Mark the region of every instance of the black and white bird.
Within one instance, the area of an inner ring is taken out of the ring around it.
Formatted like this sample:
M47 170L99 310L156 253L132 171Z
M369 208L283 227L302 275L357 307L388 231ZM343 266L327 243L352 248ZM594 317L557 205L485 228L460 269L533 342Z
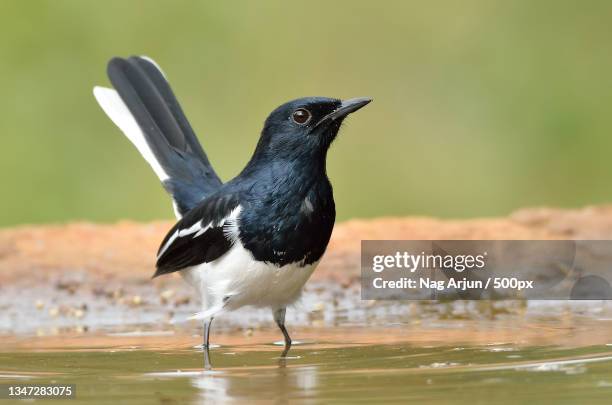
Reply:
M114 89L94 87L94 95L103 110L130 140L153 169L172 199L178 221L163 240L158 252L155 277L178 271L200 294L202 311L194 317L205 321L204 346L208 365L209 332L213 318L223 312L246 306L271 308L275 321L285 337L285 356L291 345L291 339L285 327L285 309L299 298L303 287L326 250L335 221L335 207L331 185L326 173L326 155L346 116L369 103L370 98L359 98L342 101L334 98L312 97L293 100L275 109L266 120L253 156L240 174L224 184L215 172L173 93L160 67L151 58L134 56L127 58L114 58L109 62L107 72Z

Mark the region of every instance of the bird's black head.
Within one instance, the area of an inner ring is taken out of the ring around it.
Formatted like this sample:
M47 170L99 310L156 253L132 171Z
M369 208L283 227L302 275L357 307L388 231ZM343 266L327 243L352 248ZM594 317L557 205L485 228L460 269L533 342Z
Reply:
M261 137L254 155L254 159L273 159L290 160L320 156L324 158L329 147L337 135L342 122L347 115L367 105L372 100L368 98L357 98L343 101L336 99L320 97L310 97L293 100L280 106L271 113L265 122Z

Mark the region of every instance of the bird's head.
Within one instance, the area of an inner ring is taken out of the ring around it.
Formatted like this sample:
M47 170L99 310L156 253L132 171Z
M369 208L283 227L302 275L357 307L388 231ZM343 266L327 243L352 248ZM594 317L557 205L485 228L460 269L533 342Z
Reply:
M286 159L295 159L300 157L325 156L326 152L338 133L342 122L349 114L358 110L371 102L371 98L356 98L342 101L337 99L320 97L307 97L298 99L285 103L274 110L266 120L254 157Z

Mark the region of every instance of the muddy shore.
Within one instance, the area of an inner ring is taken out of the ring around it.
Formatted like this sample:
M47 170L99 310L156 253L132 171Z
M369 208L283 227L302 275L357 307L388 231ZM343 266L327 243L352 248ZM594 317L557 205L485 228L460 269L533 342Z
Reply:
M127 325L150 325L144 329L163 329L171 325L184 325L180 321L197 309L192 292L177 275L151 280L158 243L173 223L167 222L139 223L123 221L115 224L72 223L63 225L25 226L0 230L0 333L15 335L55 335L65 333L86 333L102 328L121 328ZM326 255L306 288L303 301L298 305L306 311L292 311L287 315L292 325L360 325L380 323L386 325L393 321L413 323L433 319L487 319L498 315L507 316L529 313L563 313L568 309L550 308L546 305L527 306L520 303L500 303L464 302L439 304L431 303L389 303L382 305L360 299L359 279L360 241L370 239L612 239L612 206L598 206L574 210L548 209L525 209L503 218L464 220L445 220L415 217L347 221L336 226ZM244 333L270 322L268 311L248 310L229 314L219 327L228 331L239 329ZM607 307L583 308L576 311L609 311Z

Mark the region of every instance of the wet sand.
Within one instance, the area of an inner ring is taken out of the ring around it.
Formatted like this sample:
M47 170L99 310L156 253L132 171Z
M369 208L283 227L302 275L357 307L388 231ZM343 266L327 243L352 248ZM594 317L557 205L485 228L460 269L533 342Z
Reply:
M172 224L166 221L144 224L121 222L107 225L83 223L42 226L27 226L0 230L0 331L2 335L47 336L75 333L96 335L98 331L143 325L154 330L172 328L194 330L198 325L173 327L198 309L189 287L176 274L151 280L157 244ZM360 295L360 240L373 239L612 239L612 205L575 210L539 209L522 210L504 218L465 220L443 220L428 218L389 218L350 221L336 225L328 251L305 290L304 296L297 309L288 311L288 324L294 327L330 327L360 325L349 332L358 336L361 328L373 334L375 340L399 337L395 333L378 333L376 327L384 328L390 323L400 323L413 329L429 322L455 320L480 322L484 319L511 319L515 329L521 330L531 322L523 314L533 312L540 313L546 304L505 302L490 303L484 302L447 303L362 301ZM233 344L242 339L243 334L269 327L271 322L268 311L246 309L223 316L214 328ZM561 303L561 313L554 305L550 316L581 315L583 306ZM409 335L409 340L416 343L417 336L425 336L424 342L439 340L425 329ZM465 340L482 340L474 331L464 330ZM591 305L587 311L608 311L605 303ZM489 328L483 336L503 335L503 329Z

